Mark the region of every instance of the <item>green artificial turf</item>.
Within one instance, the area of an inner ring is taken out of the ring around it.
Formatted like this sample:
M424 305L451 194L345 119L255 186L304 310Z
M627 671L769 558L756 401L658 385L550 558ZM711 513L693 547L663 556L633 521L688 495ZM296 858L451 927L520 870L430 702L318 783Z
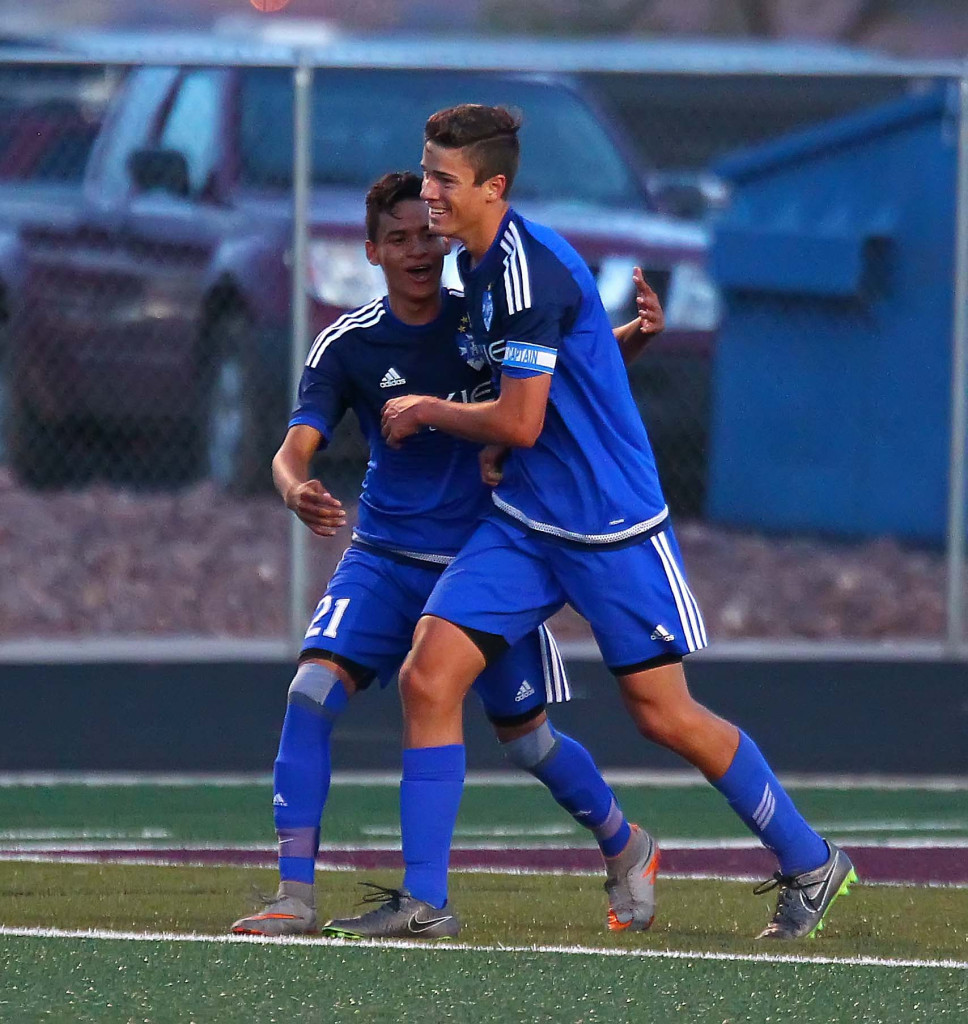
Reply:
M199 944L78 939L0 938L0 1019L21 1022L136 1021L145 1024L176 1022L407 1022L709 1022L713 1024L788 1022L891 1024L960 1022L968 1012L965 972L938 969L596 957L530 952Z
M35 834L61 833L67 839L97 832L90 838L128 842L146 838L146 844L167 845L177 842L273 843L271 789L268 783L236 786L56 786L0 788L0 839L5 844ZM968 800L964 791L828 790L791 790L800 810L825 834L882 840L891 836L968 837ZM589 835L559 808L540 785L522 786L466 786L458 823L457 844L487 837L487 829L517 828L520 833L510 845L526 844L530 828L538 839L552 827L568 845L590 845ZM615 789L628 815L662 837L748 837L748 832L712 787L674 788L619 786ZM337 781L331 790L323 825L323 842L392 842L399 830L398 784L345 785Z
M637 948L749 953L764 952L763 944L751 941L773 912L772 896L755 897L746 883L660 878L658 915L652 930L644 935L605 931L605 899L599 877L454 873L450 900L463 921L461 941L473 944L544 945L566 944L619 949ZM257 906L255 891L274 892L277 875L269 869L173 867L4 862L0 864L0 925L73 929L99 928L131 931L225 933L232 921ZM822 935L781 949L811 955L965 959L968 952L968 889L868 886L858 884L832 908ZM382 872L318 872L318 902L321 917L351 914L363 892L357 883L364 878L386 885L400 884L399 874Z

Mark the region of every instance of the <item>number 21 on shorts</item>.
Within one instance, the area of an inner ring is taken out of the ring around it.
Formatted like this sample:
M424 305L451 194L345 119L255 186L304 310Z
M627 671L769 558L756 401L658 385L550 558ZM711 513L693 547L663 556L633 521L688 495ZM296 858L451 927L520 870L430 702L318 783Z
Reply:
M325 595L320 602L306 632L306 638L322 635L331 638L335 638L340 623L350 602L350 598L342 598L334 600L330 595ZM329 621L323 629L323 623L329 615Z

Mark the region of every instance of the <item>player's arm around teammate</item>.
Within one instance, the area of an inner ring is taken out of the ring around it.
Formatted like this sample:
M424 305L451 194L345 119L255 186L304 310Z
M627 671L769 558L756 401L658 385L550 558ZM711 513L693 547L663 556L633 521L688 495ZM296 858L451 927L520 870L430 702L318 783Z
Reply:
M658 296L646 280L640 267L635 267L633 271L633 281L636 291L637 317L613 330L625 363L627 367L642 354L649 343L665 329L665 316ZM510 446L502 444L488 444L482 450L479 458L483 483L491 487L498 486L502 477L501 467L510 451Z
M613 330L625 363L628 366L640 356L648 344L665 329L665 316L658 296L646 280L640 267L635 267L633 271L633 281L635 286L637 314L636 318Z
M521 381L514 378L503 378L499 397L493 401L460 407L456 412L444 407L453 404L430 396L412 395L390 400L383 411L383 432L391 446L399 446L405 438L430 425L469 440L499 447L498 451L490 450L483 458L482 465L499 463L503 456L498 453L512 447L530 447L541 433L551 380L549 375ZM648 344L665 329L665 317L658 296L645 279L641 269L637 266L632 273L636 291L637 318L613 330L624 360L627 366L640 356ZM521 383L532 385L526 389L520 388ZM485 482L492 482L485 473Z

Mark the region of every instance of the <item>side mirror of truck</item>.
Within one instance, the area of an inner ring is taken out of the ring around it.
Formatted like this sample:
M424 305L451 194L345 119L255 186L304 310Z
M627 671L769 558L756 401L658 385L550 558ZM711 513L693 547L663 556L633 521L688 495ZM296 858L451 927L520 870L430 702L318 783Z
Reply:
M131 152L127 165L130 178L137 188L141 191L161 190L175 196L186 197L190 192L189 173L187 161L183 153L175 150L158 148L145 148Z
M680 219L697 221L706 219L728 205L729 193L727 184L713 175L700 171L696 172L654 171L646 177L646 188L659 212Z

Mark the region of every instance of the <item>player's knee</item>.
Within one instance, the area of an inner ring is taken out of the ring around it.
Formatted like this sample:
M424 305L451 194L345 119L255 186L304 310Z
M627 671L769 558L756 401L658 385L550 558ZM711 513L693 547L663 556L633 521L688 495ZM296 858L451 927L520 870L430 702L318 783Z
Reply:
M683 707L645 701L636 702L633 711L633 718L640 733L649 740L662 746L675 750L681 748L694 730L694 717L691 706Z
M533 730L506 742L502 743L502 750L509 761L520 768L533 774L540 770L541 765L554 755L560 743L560 739L548 721L544 720Z
M401 668L399 675L399 682L401 701L405 710L408 715L433 714L455 704L460 704L463 694L455 694L445 678L438 672L434 672L420 655L411 652Z
M414 707L434 703L435 696L432 677L419 658L415 658L411 651L401 668L399 674L399 685L401 697L405 707Z
M314 714L331 719L335 718L346 705L349 695L343 681L332 667L316 662L304 662L299 667L288 690L288 704L301 707Z

